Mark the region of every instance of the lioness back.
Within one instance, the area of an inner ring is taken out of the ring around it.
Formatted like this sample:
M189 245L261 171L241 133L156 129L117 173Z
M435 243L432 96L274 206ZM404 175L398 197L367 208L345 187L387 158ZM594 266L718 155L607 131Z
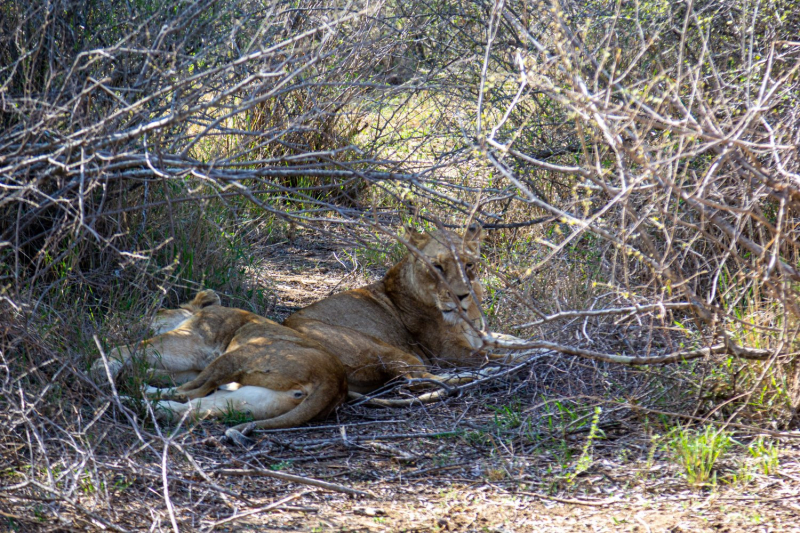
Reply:
M309 320L319 321L332 326L337 326L351 329L373 337L394 346L410 349L413 341L408 331L404 328L400 317L386 296L382 281L364 287L339 293L314 303L288 317L283 325L293 327Z

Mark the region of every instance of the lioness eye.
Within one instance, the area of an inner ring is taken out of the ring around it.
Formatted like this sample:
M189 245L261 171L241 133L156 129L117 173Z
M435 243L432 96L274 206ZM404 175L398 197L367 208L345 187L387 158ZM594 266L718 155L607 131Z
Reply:
M439 264L433 264L434 268L440 272L444 273L444 268Z
M465 265L467 269L471 269L470 270L474 268L474 263L468 263Z

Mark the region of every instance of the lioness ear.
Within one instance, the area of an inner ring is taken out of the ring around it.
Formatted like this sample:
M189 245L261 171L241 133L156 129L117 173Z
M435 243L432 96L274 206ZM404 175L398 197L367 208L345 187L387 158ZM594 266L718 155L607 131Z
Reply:
M481 241L483 238L483 232L482 227L479 223L475 222L468 227L466 232L464 236L465 241Z
M405 226L406 236L407 239L414 247L419 248L423 247L428 241L430 237L427 233L418 231L410 226Z
M213 305L220 305L221 301L217 293L212 290L204 290L197 293L197 294L190 304L191 305L198 309Z

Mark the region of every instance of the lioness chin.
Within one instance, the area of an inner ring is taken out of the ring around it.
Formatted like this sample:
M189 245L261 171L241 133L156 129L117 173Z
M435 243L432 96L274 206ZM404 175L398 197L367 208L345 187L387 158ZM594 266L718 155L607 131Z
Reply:
M382 280L367 286L333 295L294 313L285 320L285 325L324 345L326 349L337 356L344 366L350 390L361 393L373 391L396 377L440 379L428 371L432 363L441 366L477 366L485 361L476 327L480 315L479 304L485 292L477 277L477 264L480 259L481 228L473 225L463 235L444 230L422 233L412 232L409 236L410 243L418 250L418 254L410 253L389 270Z
M162 399L155 404L156 415L162 419L178 417L189 411L196 417L221 417L236 412L251 414L257 427L277 429L296 426L314 419L324 418L344 400L347 394L347 385L344 370L337 358L316 342L291 329L249 312L220 306L218 296L211 291L201 291L190 304L183 305L181 309L160 311L152 327L159 334L132 347L123 346L113 350L109 361L97 360L91 369L95 380L114 379L124 369L131 366L135 355L140 356L152 374L151 379L164 379L183 384L175 389L148 389ZM225 390L218 389L226 385L234 385Z

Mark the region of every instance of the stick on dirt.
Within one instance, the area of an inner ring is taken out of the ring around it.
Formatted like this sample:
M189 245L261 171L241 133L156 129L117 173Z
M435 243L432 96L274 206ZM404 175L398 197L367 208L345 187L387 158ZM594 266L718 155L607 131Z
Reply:
M361 496L374 497L373 493L358 490L343 486L301 476L266 470L255 468L247 469L224 469L216 470L215 473L223 475L254 476L255 475L274 478L297 483L314 486L338 492Z

